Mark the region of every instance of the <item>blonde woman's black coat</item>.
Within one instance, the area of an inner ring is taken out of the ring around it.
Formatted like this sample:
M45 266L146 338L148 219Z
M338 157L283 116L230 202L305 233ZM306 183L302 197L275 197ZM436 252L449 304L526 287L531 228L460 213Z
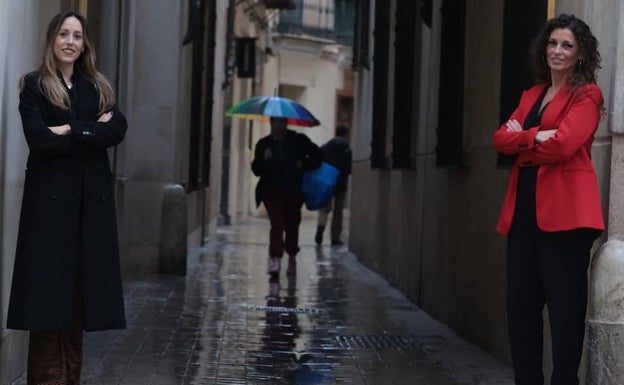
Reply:
M124 138L127 127L125 116L114 106L112 119L105 123L97 122L99 94L94 84L77 74L72 77L73 87L70 92L72 102L70 110L64 110L51 104L41 92L39 76L36 72L25 76L19 107L25 136L30 150L26 168L25 182L7 324L7 328L37 331L54 331L71 329L74 324L74 309L80 309L83 328L88 331L121 328L125 327L125 320L121 281L112 176L106 149L117 144ZM60 136L53 133L47 127L67 124L71 125L72 135Z

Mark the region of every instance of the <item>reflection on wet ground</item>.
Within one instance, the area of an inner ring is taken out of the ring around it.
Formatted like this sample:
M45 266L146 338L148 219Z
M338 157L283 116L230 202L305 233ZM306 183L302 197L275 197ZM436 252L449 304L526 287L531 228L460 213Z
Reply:
M82 383L91 385L254 384L281 384L314 385L337 384L379 385L470 385L475 384L512 385L511 370L480 350L462 340L412 304L380 277L362 266L346 248L316 247L312 241L315 223L307 219L302 226L302 249L298 258L297 277L287 277L284 270L278 279L268 279L266 258L268 226L265 220L251 220L246 225L221 228L207 246L191 253L187 277L159 276L125 282L128 330L87 333L85 340L85 359ZM22 378L14 384L26 384Z

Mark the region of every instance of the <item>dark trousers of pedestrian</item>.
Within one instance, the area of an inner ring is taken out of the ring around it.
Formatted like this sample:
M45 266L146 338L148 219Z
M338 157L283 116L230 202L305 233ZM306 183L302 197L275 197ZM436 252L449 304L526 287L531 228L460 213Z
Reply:
M303 192L284 192L272 190L266 190L263 194L262 200L265 206L270 222L270 234L269 257L283 257L284 251L291 256L295 256L299 250L298 242L299 238L299 228L301 221L301 210L304 200Z
M539 230L536 225L534 231L513 231L509 234L507 249L507 306L510 347L517 385L542 385L544 378L542 365L543 347L543 309L546 304L550 322L552 347L553 369L550 385L575 385L579 384L578 373L584 339L588 284L587 271L589 263L591 246L597 234L595 230L587 229L577 229L568 231L546 232Z
M340 241L341 237L343 222L343 214L346 197L346 192L334 192L333 198L327 206L318 211L317 226L322 229L324 229L326 225L329 213L332 213L330 235L332 241Z

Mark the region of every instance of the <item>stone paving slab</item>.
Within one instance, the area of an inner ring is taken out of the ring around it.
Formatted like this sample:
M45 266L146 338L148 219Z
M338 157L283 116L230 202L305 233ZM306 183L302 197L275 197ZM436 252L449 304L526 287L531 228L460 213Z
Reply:
M313 245L314 221L304 220L301 233L302 249L299 255L296 278L287 277L284 270L278 279L269 279L266 273L268 225L266 220L252 219L245 225L220 228L206 247L192 251L187 277L153 276L124 282L128 326L127 330L90 333L85 334L85 358L82 381L84 385L298 384L421 385L513 385L511 370L481 350L471 345L415 306L377 274L362 266L346 248ZM14 385L26 384L23 376Z

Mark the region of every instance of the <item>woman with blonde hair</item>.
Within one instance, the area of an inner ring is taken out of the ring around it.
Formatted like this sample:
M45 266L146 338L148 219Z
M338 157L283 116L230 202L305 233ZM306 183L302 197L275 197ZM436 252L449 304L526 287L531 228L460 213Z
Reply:
M123 141L127 126L126 120L115 104L115 95L109 82L96 68L94 47L89 37L84 17L76 12L64 12L55 16L48 26L42 63L37 71L26 74L20 81L20 111L24 134L29 148L11 294L6 328L30 331L27 384L79 384L82 361L82 341L83 331L125 328L125 319L120 270L112 176L106 149Z

